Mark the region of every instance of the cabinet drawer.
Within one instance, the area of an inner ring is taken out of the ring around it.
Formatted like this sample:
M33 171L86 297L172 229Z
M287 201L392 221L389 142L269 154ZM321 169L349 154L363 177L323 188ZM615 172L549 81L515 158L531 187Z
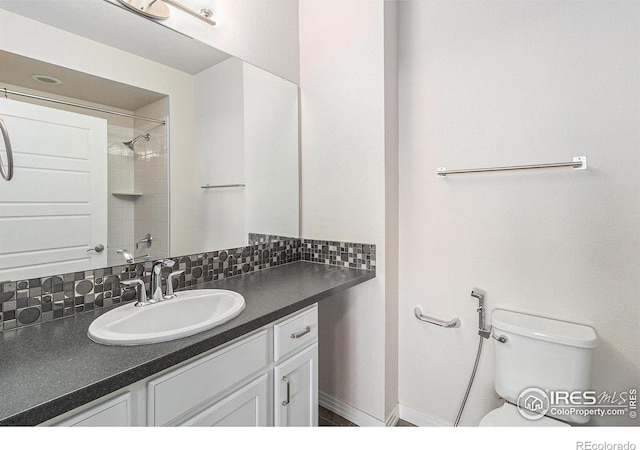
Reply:
M300 349L317 340L318 332L318 318L317 307L315 304L313 307L274 325L274 360L277 361L295 350Z
M148 425L160 426L168 424L185 413L207 402L226 389L263 368L268 364L268 339L266 330L250 337L208 356L198 360L148 383Z

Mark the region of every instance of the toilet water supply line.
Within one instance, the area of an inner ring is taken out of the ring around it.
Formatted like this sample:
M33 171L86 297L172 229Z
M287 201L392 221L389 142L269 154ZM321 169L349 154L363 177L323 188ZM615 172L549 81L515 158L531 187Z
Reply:
M477 309L479 316L479 331L478 329L479 340L477 353L474 365L468 385L460 407L454 423L454 427L457 427L462 415L469 395L471 390L479 363L484 339L488 339L491 334L490 329L486 328L484 308L484 301L485 293L478 289L472 289L471 296L478 299L479 303L479 307Z

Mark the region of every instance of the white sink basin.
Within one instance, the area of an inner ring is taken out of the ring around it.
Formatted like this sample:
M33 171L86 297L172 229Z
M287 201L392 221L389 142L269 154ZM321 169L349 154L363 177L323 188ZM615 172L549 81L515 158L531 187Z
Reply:
M198 333L222 324L239 315L245 308L244 296L232 291L215 289L200 289L176 292L176 298L137 308L134 302L114 309L96 318L89 326L88 336L97 343L113 345L131 345L155 343L172 340Z

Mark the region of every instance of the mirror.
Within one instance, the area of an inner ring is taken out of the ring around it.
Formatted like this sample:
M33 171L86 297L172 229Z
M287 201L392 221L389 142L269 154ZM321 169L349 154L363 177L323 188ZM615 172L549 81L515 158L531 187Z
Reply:
M92 40L25 17L30 16L73 32L79 17L69 18L65 12L33 11L34 4L0 0L0 13L0 89L6 88L0 105L18 105L19 111L0 109L12 136L16 166L14 180L0 183L0 282L123 264L128 257L140 260L238 247L265 236L299 237L298 90L295 84L157 24L103 2L108 13L102 24L92 24ZM128 32L111 26L116 15L121 24L132 26ZM22 93L57 99L61 104L21 95ZM87 139L99 149L94 157L87 146ZM0 141L0 157L5 162L7 154ZM89 105L94 109L83 109L66 103ZM46 130L33 124L47 123ZM114 111L125 115L110 114L101 110Z

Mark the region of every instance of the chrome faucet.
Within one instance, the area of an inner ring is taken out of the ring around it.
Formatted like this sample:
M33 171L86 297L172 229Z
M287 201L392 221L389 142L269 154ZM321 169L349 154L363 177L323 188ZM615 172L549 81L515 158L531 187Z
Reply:
M174 267L175 261L167 259L161 259L154 262L152 267L151 278L151 295L153 302L155 302L163 300L162 286L162 267Z
M153 263L151 275L151 281L150 298L146 298L145 283L140 279L134 279L121 281L122 285L127 287L134 286L137 288L138 301L134 305L140 307L150 305L166 299L177 297L173 292L172 284L172 278L185 272L184 270L172 272L167 279L168 286L167 289L167 295L163 297L162 290L162 267L171 267L176 263L172 260L164 259L160 259Z
M134 256L126 249L119 249L115 251L118 254L122 254L124 259L127 264L133 264L134 262Z
M488 339L491 335L491 330L486 328L485 319L484 305L484 301L485 293L482 291L475 289L471 291L471 296L478 299L479 303L479 307L476 309L479 314L479 329L478 333L482 338Z
M151 304L155 302L154 300L147 300L146 294L145 285L143 281L139 279L133 279L129 280L121 281L121 285L129 287L132 286L136 287L137 291L138 300L134 305L138 307L145 306Z

